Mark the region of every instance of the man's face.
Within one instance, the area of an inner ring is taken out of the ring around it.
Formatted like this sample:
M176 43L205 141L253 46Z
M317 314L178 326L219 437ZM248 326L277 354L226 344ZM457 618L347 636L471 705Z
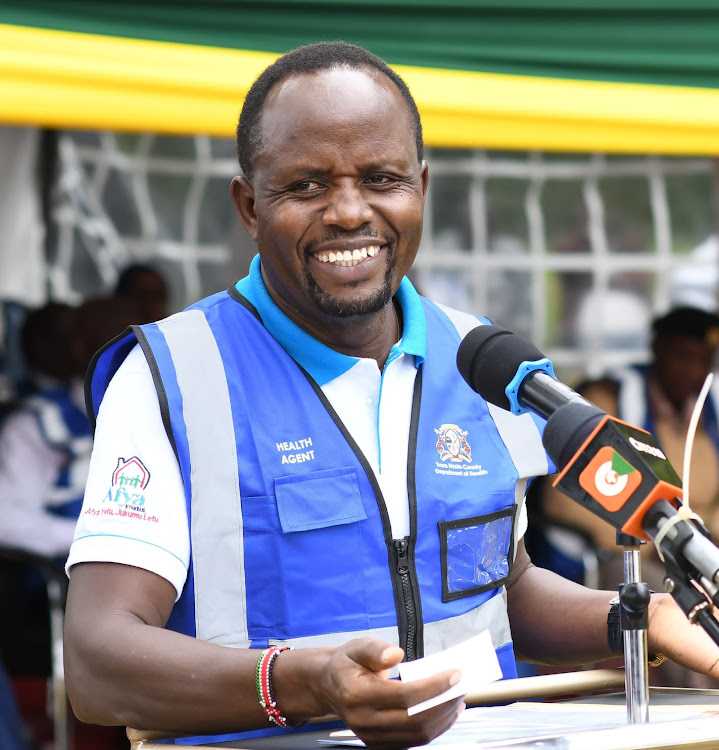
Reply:
M663 391L676 408L682 409L689 398L695 399L714 364L714 348L703 342L690 337L674 334L665 334L656 336L653 347L654 353L654 362L653 367Z
M252 182L233 181L233 196L244 224L259 248L265 282L274 300L292 318L316 335L326 327L327 320L372 314L388 303L415 258L421 236L424 199L427 185L427 168L418 162L410 117L403 99L390 80L373 71L340 68L292 77L277 85L269 94L261 118L261 144L255 158Z

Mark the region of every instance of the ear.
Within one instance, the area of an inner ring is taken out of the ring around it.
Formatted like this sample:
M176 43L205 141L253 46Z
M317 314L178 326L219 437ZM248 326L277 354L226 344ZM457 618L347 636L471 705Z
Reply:
M420 172L422 188L423 200L426 200L427 193L429 181L429 169L427 161L423 160L420 166Z
M257 231L257 219L255 211L255 203L254 190L252 185L246 178L237 176L233 178L231 185L231 193L234 204L244 227L252 239L256 241Z

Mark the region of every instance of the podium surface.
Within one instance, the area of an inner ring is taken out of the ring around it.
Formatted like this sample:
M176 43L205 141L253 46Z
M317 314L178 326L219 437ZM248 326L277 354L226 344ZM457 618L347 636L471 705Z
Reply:
M694 750L719 749L719 690L703 690L650 688L649 724L628 725L624 692L552 702L518 702L502 706L468 708L449 731L425 747L452 750L490 750L501 748L547 750L642 750L652 748L690 748ZM338 736L329 730L317 730L304 733L218 743L193 747L197 750L213 748L234 748L238 750L323 750L327 748L364 747L351 738ZM159 744L137 732L134 738L129 730L133 750L166 750L180 745Z

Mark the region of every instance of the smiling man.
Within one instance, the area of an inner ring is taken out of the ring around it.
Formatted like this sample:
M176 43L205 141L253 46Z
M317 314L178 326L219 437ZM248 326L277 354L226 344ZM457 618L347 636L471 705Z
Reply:
M332 67L320 75L297 75L270 89L260 113L252 108L238 126L239 153L245 177L233 180L232 195L244 225L261 250L263 281L274 303L290 318L319 341L345 354L377 359L380 367L398 337L398 324L392 299L415 257L419 245L428 174L418 140L411 135L421 126L384 72L362 68ZM248 155L247 143L254 146Z
M468 330L488 322L420 298L406 277L419 247L428 175L417 108L403 81L373 54L346 43L324 43L294 50L266 69L247 95L238 126L238 153L243 174L232 182L232 199L259 252L246 279L174 316L116 338L97 356L90 384L90 410L97 418L95 447L82 516L67 566L71 574L65 649L68 688L76 715L87 721L214 735L275 727L296 727L309 718L335 713L372 747L403 747L427 742L450 727L464 706L460 697L409 717L406 708L444 692L461 677L455 670L411 683L388 679L399 662L431 654L488 629L505 678L515 677L515 654L531 660L575 664L609 656L606 619L614 592L589 591L531 566L521 541L526 524L523 504L528 478L548 471L538 422L488 406L460 378L455 364L457 347ZM649 645L710 673L719 652L665 597L652 598ZM456 457L443 438L449 430L463 443Z

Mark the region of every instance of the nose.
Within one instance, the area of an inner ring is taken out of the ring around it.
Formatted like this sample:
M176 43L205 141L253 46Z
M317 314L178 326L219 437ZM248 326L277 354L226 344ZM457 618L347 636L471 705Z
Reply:
M329 201L323 215L324 224L340 226L345 229L355 229L370 222L373 217L373 211L366 199L361 186L354 184L350 185L345 184L336 186L329 192Z

